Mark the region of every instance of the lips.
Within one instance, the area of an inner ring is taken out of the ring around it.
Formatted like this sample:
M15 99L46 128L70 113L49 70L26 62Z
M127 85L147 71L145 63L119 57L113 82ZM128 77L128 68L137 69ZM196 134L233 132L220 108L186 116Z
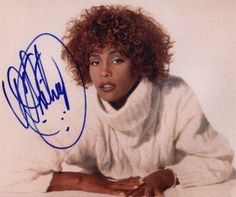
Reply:
M105 92L109 92L115 89L116 87L116 85L112 83L108 82L109 83L102 83L99 88L103 91Z

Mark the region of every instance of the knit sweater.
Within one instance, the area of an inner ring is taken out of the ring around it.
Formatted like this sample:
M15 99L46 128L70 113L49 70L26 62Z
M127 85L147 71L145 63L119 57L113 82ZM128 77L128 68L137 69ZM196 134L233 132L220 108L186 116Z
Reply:
M221 182L227 179L231 173L232 169L231 165L233 154L226 139L219 133L214 130L206 118L193 92L187 84L180 78L172 76L166 80L153 83L144 78L127 100L124 106L118 110L114 109L109 103L103 100L98 96L94 87L91 87L88 92L88 112L86 128L81 139L71 151L66 153L66 160L68 164L77 165L89 171L97 169L106 176L119 179L138 176L144 177L155 171L165 168L170 168L176 173L182 187L199 186Z

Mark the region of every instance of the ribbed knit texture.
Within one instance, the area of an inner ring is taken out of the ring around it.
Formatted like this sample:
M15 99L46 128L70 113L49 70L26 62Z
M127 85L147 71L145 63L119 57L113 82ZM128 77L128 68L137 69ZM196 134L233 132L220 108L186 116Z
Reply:
M155 84L144 78L130 96L124 106L118 110L113 109L110 104L100 98L97 94L95 89L91 88L88 93L90 105L90 109L88 113L88 129L75 150L69 154L67 159L69 164L82 164L86 169L86 161L89 161L87 169L97 168L106 176L118 179L139 176L144 177L157 170L163 168L170 168L175 171L182 186L183 187L206 185L223 181L228 178L232 170L231 164L233 153L224 137L213 130L203 113L194 94L187 84L181 79L177 77L170 77L168 80L159 82ZM93 117L90 120L90 113ZM90 161L94 161L93 166Z
M51 172L61 170L63 159L67 163L81 168L89 173L96 169L100 170L105 176L120 179L139 176L144 177L155 171L165 168L170 168L176 173L182 187L198 186L222 182L228 178L232 170L231 162L232 162L233 153L228 144L227 140L220 134L215 131L207 120L194 94L187 84L181 78L175 77L171 77L164 81L159 81L154 84L144 78L127 100L125 104L120 110L116 110L108 103L99 98L94 87L89 88L88 94L88 107L86 125L82 136L78 143L70 149L63 151L59 151L48 146L40 140L32 140L32 146L25 148L25 152L26 158L22 157L22 162L14 161L18 164L16 169L14 162L6 164L2 161L4 167L0 173L4 179L1 183L0 191L40 191L45 192L48 186L52 176ZM78 124L81 117L78 116ZM19 154L24 152L22 148Z

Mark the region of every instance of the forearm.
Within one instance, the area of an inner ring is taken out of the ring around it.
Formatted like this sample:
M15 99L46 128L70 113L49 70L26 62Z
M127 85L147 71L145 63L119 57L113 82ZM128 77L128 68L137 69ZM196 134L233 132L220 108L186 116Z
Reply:
M52 179L49 186L47 190L47 192L52 191L74 190L80 190L89 192L102 193L111 193L111 190L109 190L110 186L112 183L103 177L95 175L91 175L83 173L77 172L54 172L53 175Z
M51 191L55 191L72 190L83 190L83 179L85 178L85 174L77 172L54 172L53 175L52 179L49 186L47 190L47 192Z
M140 184L144 183L140 182L140 178L138 177L117 181L111 181L101 174L97 175L92 175L76 172L53 172L53 177L47 190L47 192L53 191L74 190L80 190L88 192L100 193L117 195L125 191L131 191L138 188Z
M218 183L227 180L231 173L232 169L230 162L219 160L220 159L205 158L194 156L186 156L181 162L172 166L168 166L168 168L173 169L177 176L182 187L186 187L199 186Z

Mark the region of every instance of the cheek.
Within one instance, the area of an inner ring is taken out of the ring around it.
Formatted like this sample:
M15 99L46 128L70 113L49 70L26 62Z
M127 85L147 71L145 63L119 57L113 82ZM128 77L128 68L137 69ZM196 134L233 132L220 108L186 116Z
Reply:
M137 75L134 69L133 70L133 66L128 65L124 65L123 68L120 69L116 71L116 75L120 77L118 78L123 78L129 81L134 79L136 76Z
M129 73L130 74L125 73L127 74L125 75L121 78L120 79L121 89L122 87L123 91L128 91L133 87L135 83L138 79L136 75Z
M89 74L90 78L93 83L96 82L97 76L99 75L97 75L95 70L93 69L89 69Z
M131 84L134 83L136 82L134 81L136 81L138 77L137 73L133 70L129 70L125 76L126 76L126 81Z

